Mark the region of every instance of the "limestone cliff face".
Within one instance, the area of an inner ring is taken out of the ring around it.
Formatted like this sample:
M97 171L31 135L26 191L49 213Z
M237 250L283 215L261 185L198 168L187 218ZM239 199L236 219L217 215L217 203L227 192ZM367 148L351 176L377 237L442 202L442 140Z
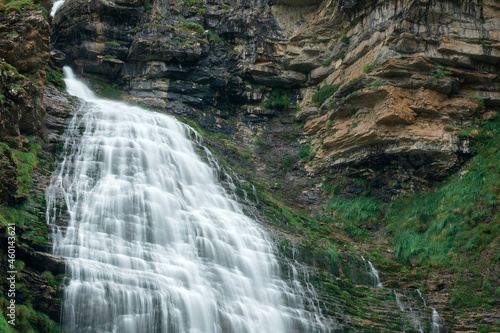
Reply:
M277 1L269 4L259 1L172 1L97 1L69 0L56 17L53 38L54 46L67 54L67 62L84 72L104 75L120 83L131 99L151 107L194 118L193 107L216 117L206 123L220 130L225 128L218 120L232 116L251 124L250 131L255 135L255 121L267 129L277 108L259 103L275 98L279 88L292 104L300 107L295 119L305 122L303 142L309 142L316 153L306 170L312 175L346 173L355 174L378 184L380 198L387 200L397 194L411 191L430 180L441 179L455 170L473 153L469 147L470 137L458 136L458 126L483 116L488 108L500 104L499 61L500 57L498 8L493 1L478 2L468 1ZM319 103L310 99L324 85L336 85L339 90L327 94ZM241 127L237 130L226 129L248 143L252 140Z
M10 147L27 151L29 147L29 141L21 138L21 134L32 134L41 127L42 119L45 113L45 108L43 103L44 83L46 75L44 70L50 58L50 47L49 40L50 26L47 18L40 6L32 5L25 5L22 9L23 16L17 10L11 9L8 5L0 8L1 15L0 20L0 141L8 143ZM16 200L17 183L15 165L7 150L3 150L1 154L1 162L0 202L12 202Z
M325 84L343 84L320 105L307 101L315 89L307 90L303 104L307 112L305 130L318 150L316 157L319 165L331 168L351 166L365 170L369 179L377 179L377 172L394 173L403 166L411 181L418 183L417 179L441 179L457 168L471 152L468 137L457 136L458 126L484 116L487 109L500 105L499 59L500 53L499 34L500 30L499 11L494 2L440 1L407 1L373 2L353 1L348 4L334 2L324 3L317 13L311 16L311 20L297 31L292 40L316 39L321 41L319 59L332 59L331 64L311 70L311 79L325 80Z

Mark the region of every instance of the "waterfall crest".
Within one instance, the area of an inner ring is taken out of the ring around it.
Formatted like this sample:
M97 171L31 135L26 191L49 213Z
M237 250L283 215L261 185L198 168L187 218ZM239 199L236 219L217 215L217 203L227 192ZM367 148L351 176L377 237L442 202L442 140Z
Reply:
M279 277L279 267L272 245L256 222L243 214L241 206L216 182L214 172L198 155L187 135L187 127L170 116L98 98L81 82L76 79L70 68L64 68L68 93L80 98L81 104L69 127L60 163L47 194L49 223L55 227L62 197L67 207L67 225L57 227L54 236L54 253L67 258L67 264L62 317L64 330L71 332L142 332L215 332L328 332L316 314L305 310L303 298Z

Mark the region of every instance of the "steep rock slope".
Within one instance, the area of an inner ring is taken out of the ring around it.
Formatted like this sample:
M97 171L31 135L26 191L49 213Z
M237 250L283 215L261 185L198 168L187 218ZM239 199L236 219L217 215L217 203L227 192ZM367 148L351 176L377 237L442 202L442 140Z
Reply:
M55 332L61 307L57 290L61 275L64 271L64 261L45 252L50 251L49 232L45 217L45 204L44 191L49 181L51 166L56 145L61 144L65 121L72 109L67 97L54 87L51 83L60 84L61 75L49 66L50 46L49 42L51 19L48 15L53 2L5 1L0 4L0 226L0 238L3 244L0 250L1 268L6 268L0 280L0 301L1 307L0 332L26 332L30 331ZM13 319L7 307L11 300L15 300L15 327L5 321ZM6 271L16 271L14 296L11 291L12 286ZM7 252L7 246L14 245L15 253ZM7 238L14 230L15 242ZM7 228L7 224L14 225L15 229Z
M66 53L65 61L82 73L97 75L109 82L100 86L104 94L111 85L121 89L129 100L180 116L203 133L208 143L237 171L257 184L256 205L281 228L295 234L303 262L322 269L312 275L329 314L343 325L394 331L415 329L408 313L403 319L388 315L383 309L397 309L397 304L388 291L366 290L366 272L362 275L363 262L351 252L370 253L386 273L387 285L414 295L416 286L425 286L432 303L443 315L451 331L466 331L498 325L498 311L488 312L498 299L491 291L498 287L498 260L490 255L485 256L493 261L487 272L463 274L481 277L481 284L471 292L478 296L483 285L491 297L482 310L457 312L450 293L463 276L453 271L440 280L438 269L420 267L415 258L407 258L405 268L394 262L394 255L385 240L384 225L399 217L386 203L416 192L434 191L434 185L455 172L477 152L474 144L481 135L476 124L495 118L493 110L499 106L499 12L495 1L362 1L356 0L302 1L282 0L269 3L258 1L142 1L68 0L56 17L52 38L55 48ZM425 212L419 212L421 234L427 230L433 217ZM314 218L287 208L287 204L321 216ZM499 241L496 237L485 251L494 252ZM286 245L282 251L293 258L295 249ZM251 198L255 194L250 186L242 185ZM378 232L369 242L364 238L368 232ZM494 216L497 203L485 210ZM474 218L492 232L487 221ZM392 214L381 221L386 209ZM426 307L427 324L431 314ZM463 208L453 208L458 215ZM401 223L412 223L413 217Z

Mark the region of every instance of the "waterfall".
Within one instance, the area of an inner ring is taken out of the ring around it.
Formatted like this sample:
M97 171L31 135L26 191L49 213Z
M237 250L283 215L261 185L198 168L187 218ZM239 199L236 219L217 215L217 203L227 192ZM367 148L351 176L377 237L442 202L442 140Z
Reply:
M280 278L278 261L273 252L272 244L258 223L243 214L242 208L216 180L216 172L200 158L189 137L190 129L172 117L96 97L85 85L76 79L68 67L64 71L68 93L79 97L81 105L71 121L59 165L47 192L48 220L54 228L54 253L65 257L67 262L62 311L63 332L115 332L119 333L182 332L198 333L225 332L243 333L248 332L328 332L329 328L320 317L316 309L304 300L306 292L296 281L289 284ZM55 223L61 213L61 199L67 209L67 221Z
M65 0L56 0L53 4L53 6L51 12L51 16L54 17L58 9L63 5Z
M431 332L434 333L440 333L440 331L443 326L443 320L439 315L437 311L433 308L432 309L432 321Z
M383 288L383 284L381 282L380 278L379 273L375 268L371 262L371 261L368 260L368 261L362 256L361 255L362 260L366 263L368 264L369 271L368 272L372 280L373 287L374 286L379 288Z

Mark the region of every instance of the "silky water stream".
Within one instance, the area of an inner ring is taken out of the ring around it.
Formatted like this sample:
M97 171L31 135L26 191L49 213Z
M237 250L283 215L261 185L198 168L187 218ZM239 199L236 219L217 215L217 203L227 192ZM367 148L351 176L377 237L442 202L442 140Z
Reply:
M190 137L195 135L193 131L172 117L125 104L97 98L82 82L76 79L70 68L64 68L68 93L79 98L81 104L66 132L68 137L63 149L59 165L47 194L49 223L54 227L54 253L67 258L62 315L63 330L69 332L114 332L121 333L178 332L206 333L215 332L255 333L328 332L329 328L315 311L306 310L304 298L296 283L288 283L280 278L278 261L273 252L273 247L262 228L253 220L242 213L242 208L217 181L215 170L201 159ZM57 222L62 200L66 209L67 222Z

